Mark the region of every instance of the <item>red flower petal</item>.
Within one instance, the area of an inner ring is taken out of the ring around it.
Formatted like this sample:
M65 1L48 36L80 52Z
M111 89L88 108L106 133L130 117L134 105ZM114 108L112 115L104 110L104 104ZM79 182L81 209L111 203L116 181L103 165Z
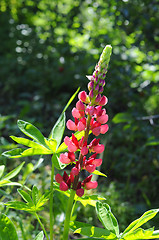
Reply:
M65 191L69 190L68 189L68 186L63 180L60 184L60 190Z

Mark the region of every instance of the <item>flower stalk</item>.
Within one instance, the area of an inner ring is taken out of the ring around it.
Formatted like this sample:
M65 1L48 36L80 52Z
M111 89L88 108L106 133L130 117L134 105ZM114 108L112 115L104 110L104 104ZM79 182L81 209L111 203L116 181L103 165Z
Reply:
M51 174L51 184L50 189L51 193L50 194L50 240L53 240L53 226L54 222L53 211L53 182L54 178L53 180L54 176L54 166L53 159L52 157L52 161Z
M65 191L71 188L71 193L68 202L68 207L66 212L66 216L64 226L64 231L63 240L68 240L69 226L70 218L75 194L81 198L84 194L85 190L95 189L99 184L95 181L91 181L92 174L87 177L82 181L80 181L80 174L82 170L86 170L89 173L93 173L97 167L99 167L102 163L102 159L98 159L96 156L104 151L104 145L100 143L100 139L95 138L88 144L88 139L90 131L91 131L93 135L98 136L107 132L109 127L107 126L108 116L105 109L102 109L103 106L107 104L107 100L106 96L102 95L104 89L105 83L105 78L112 49L108 44L103 51L92 75L87 77L90 81L88 84L88 88L89 92L88 94L84 91L80 92L78 96L79 100L76 104L76 107L72 109L73 122L70 118L67 122L67 128L72 131L84 131L84 135L79 142L73 133L71 139L67 136L63 139L68 148L68 152L60 154L60 161L65 164L75 164L71 171L69 176L65 171L62 177L59 173L55 176L55 180L60 184L60 190ZM78 159L76 159L75 154L78 151L80 151Z

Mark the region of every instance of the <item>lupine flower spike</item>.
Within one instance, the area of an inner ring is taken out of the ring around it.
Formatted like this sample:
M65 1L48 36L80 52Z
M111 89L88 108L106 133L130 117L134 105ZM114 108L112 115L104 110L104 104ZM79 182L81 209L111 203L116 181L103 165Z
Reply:
M86 76L89 80L88 87L89 92L81 91L78 95L79 100L76 104L76 107L72 109L72 115L75 120L68 120L66 125L68 129L75 132L80 131L78 132L84 131L84 138L83 136L79 142L72 132L72 138L65 137L64 141L68 148L68 152L60 154L60 161L65 164L74 164L71 171L69 176L65 171L62 177L59 173L55 176L55 180L60 184L60 190L65 191L69 189L74 189L79 197L83 196L85 190L95 189L99 184L95 181L91 181L92 175L90 175L82 181L80 181L80 171L85 170L89 173L93 173L97 167L98 167L102 164L102 160L96 156L104 151L104 145L100 143L100 139L95 138L88 144L88 138L90 130L94 136L98 136L107 132L109 128L107 124L108 116L105 109L101 108L106 105L108 101L106 96L102 95L104 89L105 83L105 78L112 50L111 46L107 44L103 51L92 75ZM79 156L77 161L75 158L75 153L79 150ZM92 155L87 156L88 154L93 153Z

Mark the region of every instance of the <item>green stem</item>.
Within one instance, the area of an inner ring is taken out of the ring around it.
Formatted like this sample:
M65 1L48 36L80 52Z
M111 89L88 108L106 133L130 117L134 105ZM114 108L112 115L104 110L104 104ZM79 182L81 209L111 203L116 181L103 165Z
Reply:
M50 240L53 240L53 226L54 222L53 213L53 186L54 174L54 170L53 157L52 159L52 164L51 175L51 179L50 192L51 190L50 197Z
M45 235L47 240L49 240L49 238L44 226L41 221L37 213L36 212L34 213L43 231Z
M67 207L65 219L64 226L63 239L61 240L68 240L69 230L70 220L73 204L74 200L75 192L72 188L71 191L70 196L69 198Z

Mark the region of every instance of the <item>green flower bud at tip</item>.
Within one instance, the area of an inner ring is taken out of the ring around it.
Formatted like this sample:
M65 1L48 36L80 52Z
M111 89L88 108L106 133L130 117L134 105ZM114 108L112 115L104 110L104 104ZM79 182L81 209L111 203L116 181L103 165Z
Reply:
M110 60L110 58L112 51L112 46L110 45L106 45L100 57L99 63L103 65L103 63L108 64Z

